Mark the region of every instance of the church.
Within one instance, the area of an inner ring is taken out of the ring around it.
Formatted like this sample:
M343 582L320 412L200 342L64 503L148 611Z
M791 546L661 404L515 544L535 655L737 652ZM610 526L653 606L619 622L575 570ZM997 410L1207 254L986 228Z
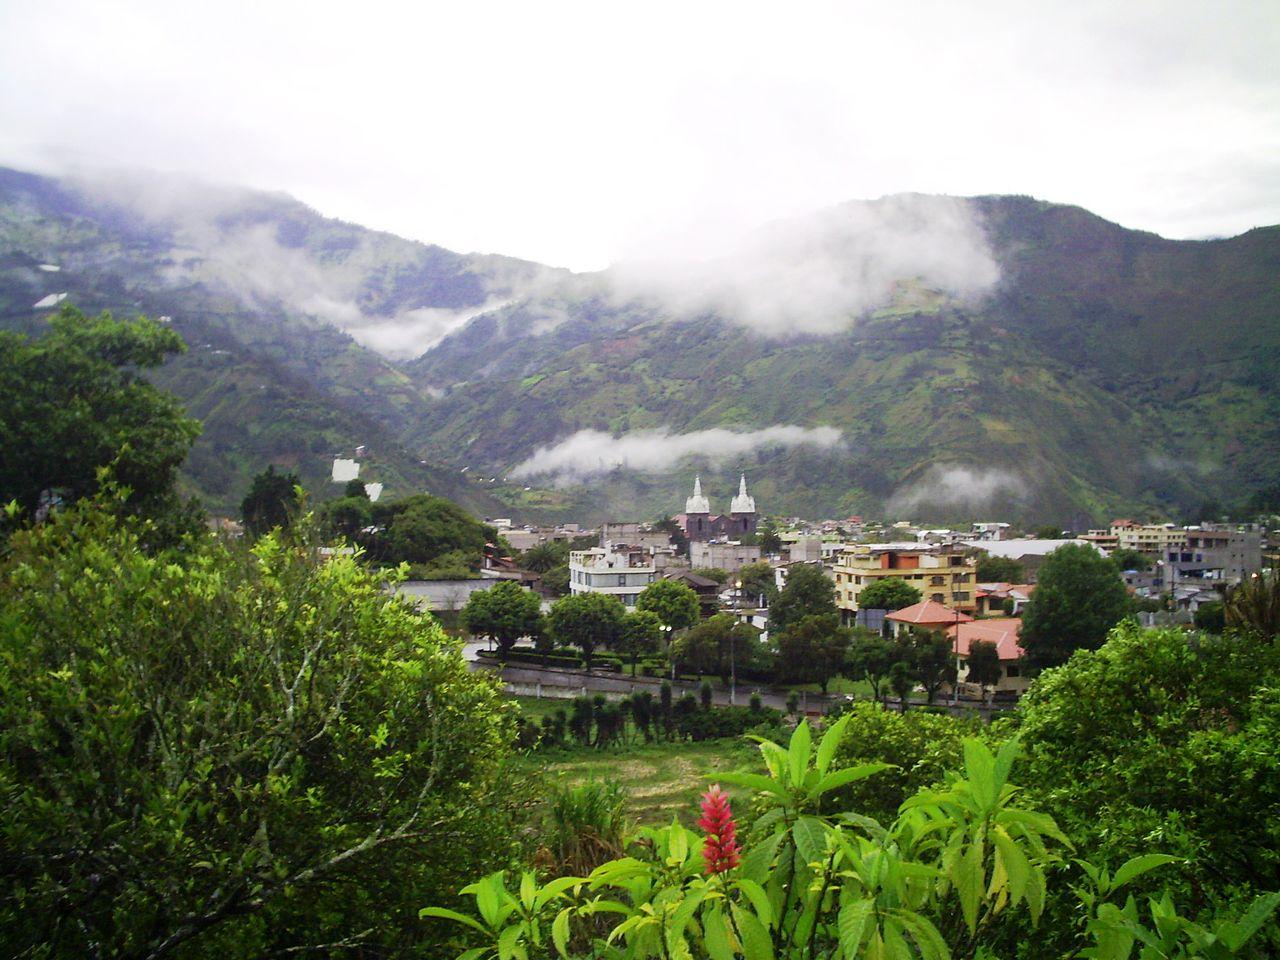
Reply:
M738 495L732 498L729 514L715 515L711 513L709 499L703 495L699 476L695 478L693 494L686 499L685 512L674 517L690 542L723 539L737 539L756 532L757 516L754 499L747 493L746 478L742 475Z

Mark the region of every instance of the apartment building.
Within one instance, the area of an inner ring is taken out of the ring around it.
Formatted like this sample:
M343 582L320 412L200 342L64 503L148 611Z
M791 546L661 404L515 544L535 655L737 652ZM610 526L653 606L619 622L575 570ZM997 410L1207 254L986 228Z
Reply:
M867 585L889 577L900 578L920 591L924 598L971 615L976 612L976 571L959 552L948 550L902 549L892 544L855 544L841 553L834 566L834 578L838 605L846 622L852 622L859 607L858 596Z

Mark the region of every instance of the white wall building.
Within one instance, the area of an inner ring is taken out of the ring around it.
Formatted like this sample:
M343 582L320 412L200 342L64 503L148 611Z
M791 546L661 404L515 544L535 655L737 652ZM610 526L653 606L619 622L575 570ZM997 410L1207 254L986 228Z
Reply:
M615 552L611 543L604 548L599 547L581 551L571 551L569 556L570 590L571 594L592 593L603 593L615 596L629 609L634 608L638 595L656 579L656 568L651 557L642 552L623 547Z

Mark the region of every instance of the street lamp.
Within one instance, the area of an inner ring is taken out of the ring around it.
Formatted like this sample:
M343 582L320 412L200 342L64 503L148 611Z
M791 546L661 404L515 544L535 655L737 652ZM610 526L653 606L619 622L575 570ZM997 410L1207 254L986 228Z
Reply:
M736 622L730 633L731 676L730 691L730 705L736 705L736 644L737 624ZM741 599L742 581L738 578L735 582L735 605L740 612L741 609Z

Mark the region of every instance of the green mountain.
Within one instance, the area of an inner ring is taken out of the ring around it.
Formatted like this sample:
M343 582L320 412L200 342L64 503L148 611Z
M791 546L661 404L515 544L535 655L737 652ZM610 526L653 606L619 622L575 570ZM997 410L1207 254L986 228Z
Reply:
M769 229L741 257L685 269L574 275L507 258L456 254L324 218L288 197L151 182L74 184L4 170L0 175L0 317L7 326L33 329L41 297L64 292L82 308L167 314L193 348L158 375L207 425L186 469L192 487L225 510L267 461L296 467L323 489L330 456L367 443L392 494L422 489L460 500L478 513L530 519L636 517L677 512L697 470L719 511L745 471L760 509L772 514L905 516L937 522L979 517L1052 520L1079 527L1122 513L1179 514L1210 500L1235 504L1275 480L1280 458L1280 227L1220 240L1173 241L1119 227L1082 210L1019 197L897 198L848 205Z

